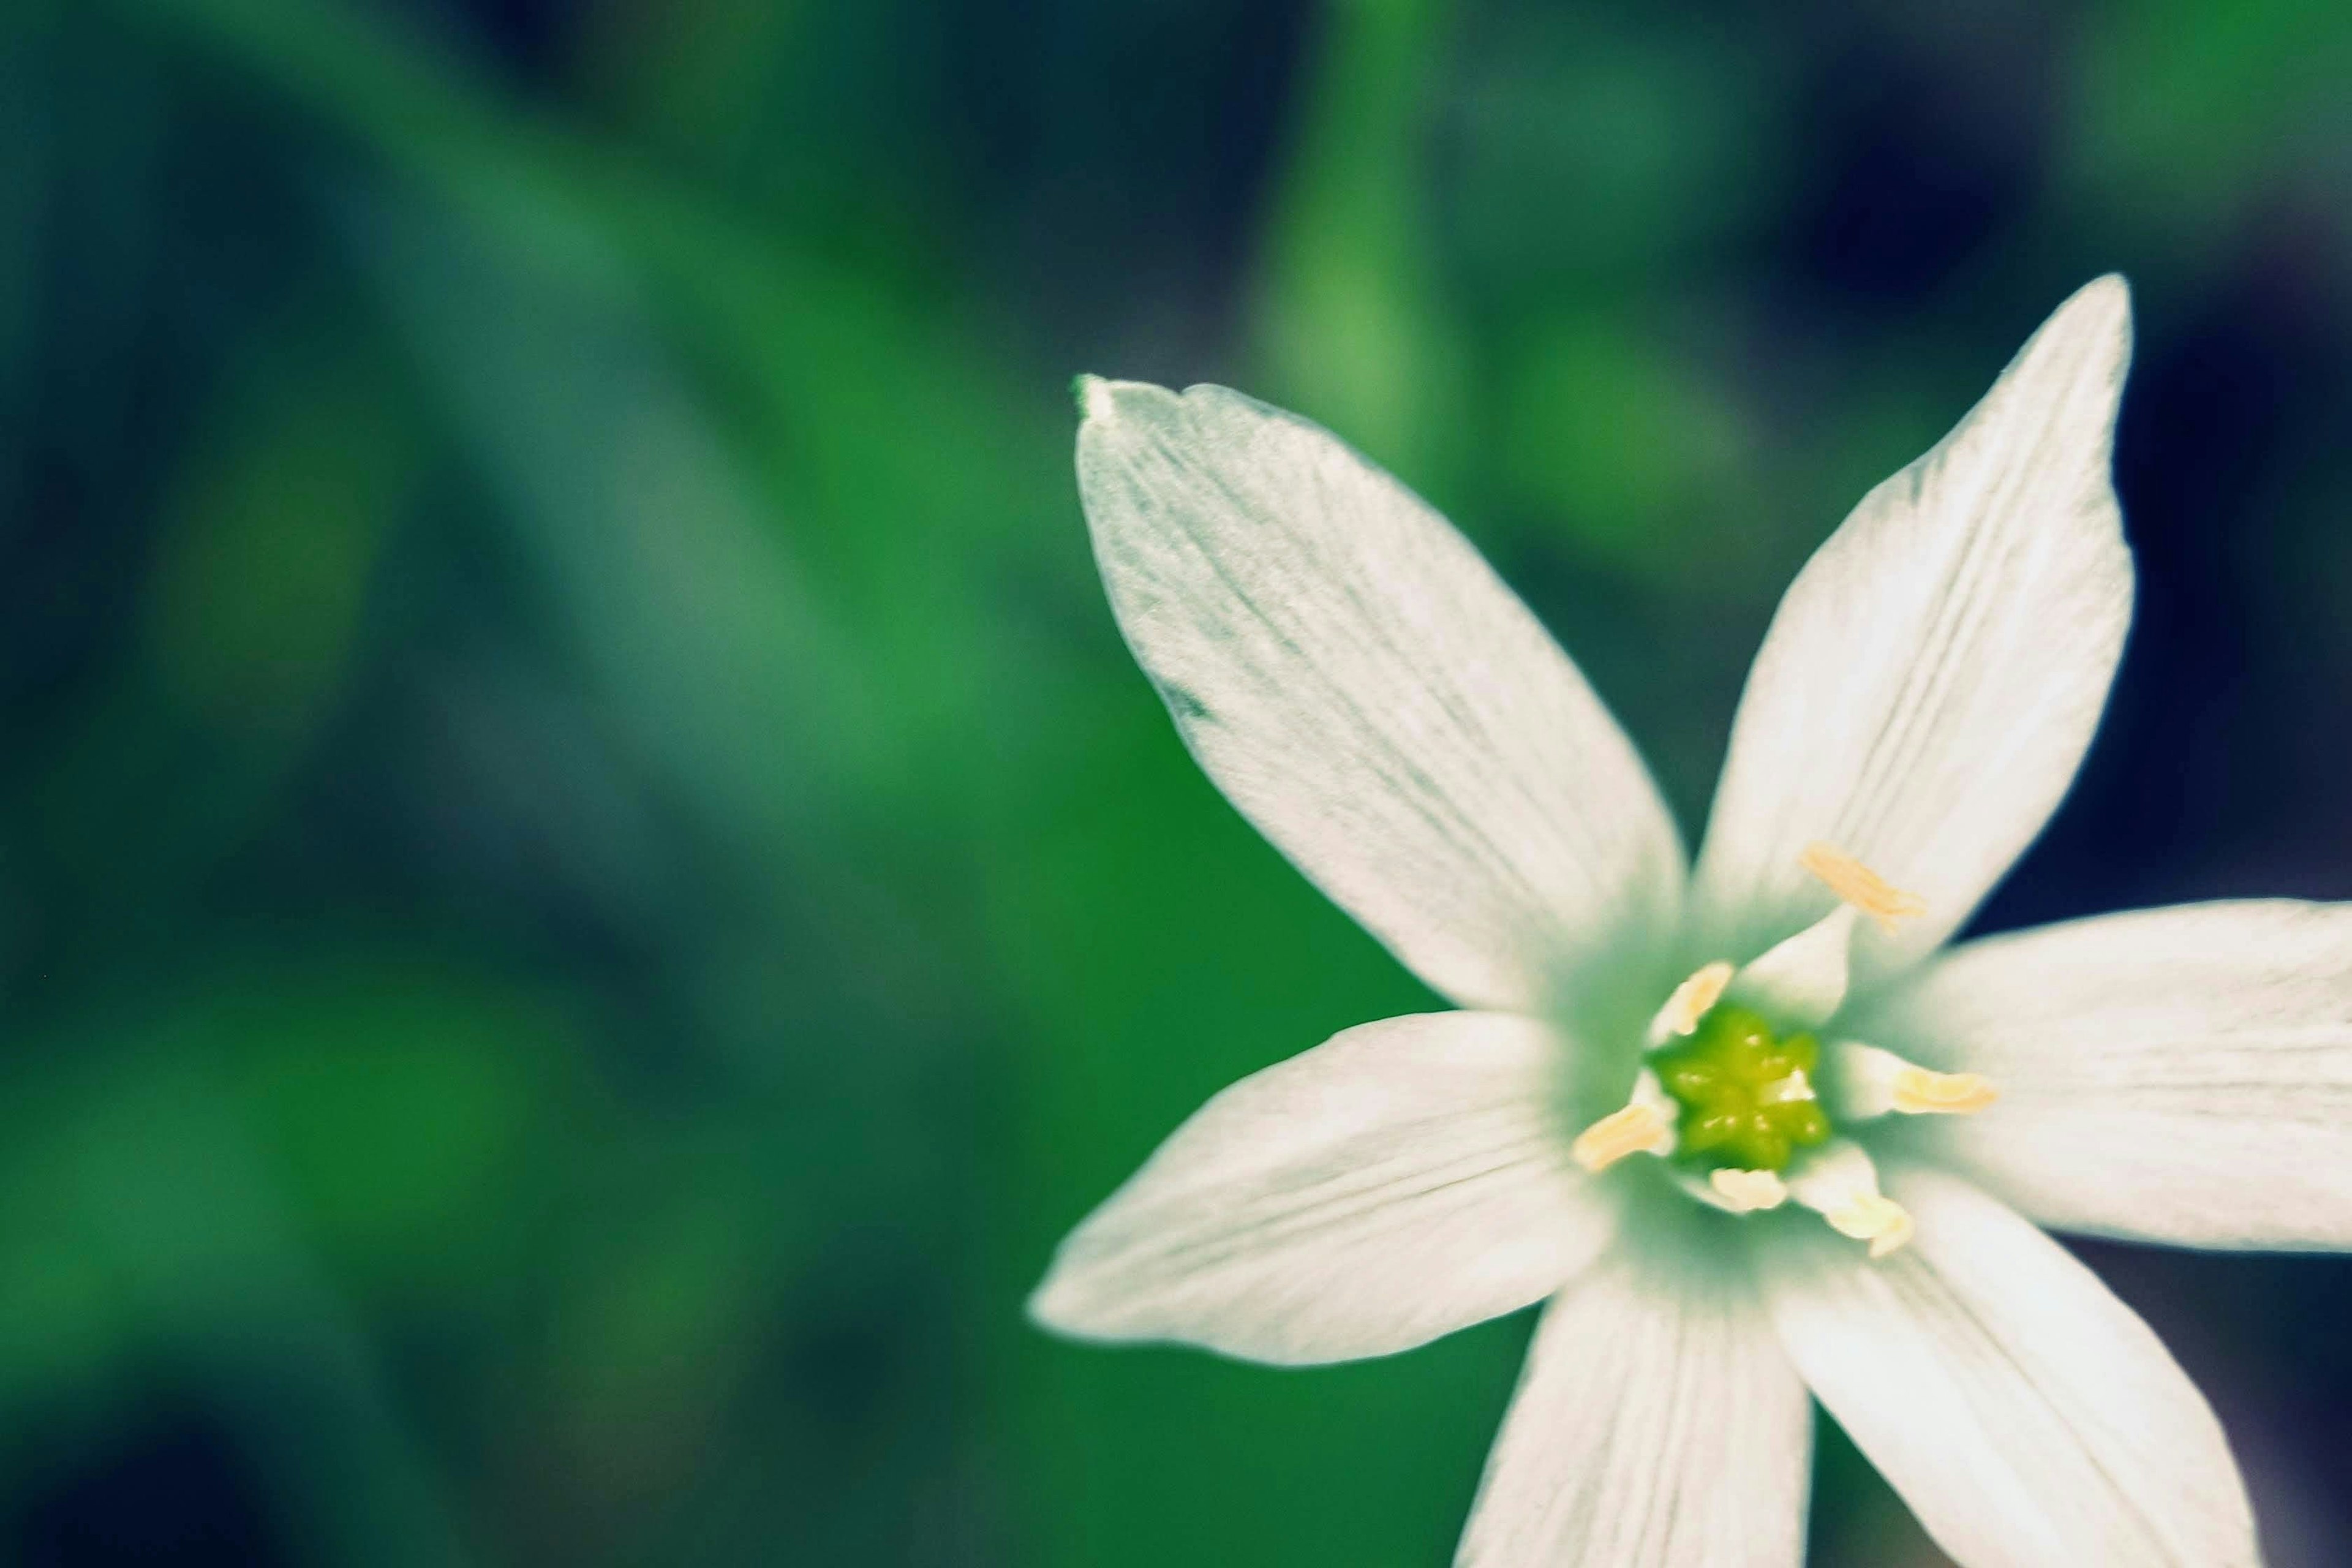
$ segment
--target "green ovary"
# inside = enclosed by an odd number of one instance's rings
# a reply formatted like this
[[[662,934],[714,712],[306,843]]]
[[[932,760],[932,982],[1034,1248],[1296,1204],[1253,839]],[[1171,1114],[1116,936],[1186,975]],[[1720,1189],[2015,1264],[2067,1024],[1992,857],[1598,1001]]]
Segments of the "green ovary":
[[[1674,1158],[1696,1168],[1780,1172],[1786,1168],[1797,1149],[1820,1145],[1833,1131],[1811,1087],[1819,1061],[1819,1042],[1808,1033],[1778,1039],[1762,1016],[1733,1004],[1710,1009],[1691,1035],[1650,1053],[1647,1064],[1664,1090],[1680,1107]]]

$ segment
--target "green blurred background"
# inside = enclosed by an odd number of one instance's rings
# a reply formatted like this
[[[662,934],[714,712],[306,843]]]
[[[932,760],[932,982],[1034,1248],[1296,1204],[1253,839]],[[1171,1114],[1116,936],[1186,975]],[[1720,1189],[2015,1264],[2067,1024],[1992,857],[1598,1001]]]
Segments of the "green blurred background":
[[[1447,1559],[1529,1326],[1525,1313],[1391,1361],[1300,1373],[1049,1342],[1018,1312],[1055,1238],[1203,1098],[1236,1076],[1429,996],[1279,860],[1198,775],[1119,644],[1093,574],[1069,467],[1072,373],[1232,383],[1331,425],[1460,520],[1609,695],[1695,830],[1748,658],[1786,577],[1866,488],[1940,435],[2050,307],[2099,271],[2133,277],[2142,340],[2118,459],[2143,590],[2122,687],[2080,788],[1981,927],[2222,893],[2352,897],[2352,11],[2331,0],[1895,6],[977,0],[8,0],[0,6],[0,1560],[32,1564],[1439,1564]],[[2084,1248],[2167,1336],[2231,1427],[2280,1564],[2352,1561],[2352,1267]],[[1812,1555],[1822,1564],[1941,1562],[1853,1452],[1825,1426]]]

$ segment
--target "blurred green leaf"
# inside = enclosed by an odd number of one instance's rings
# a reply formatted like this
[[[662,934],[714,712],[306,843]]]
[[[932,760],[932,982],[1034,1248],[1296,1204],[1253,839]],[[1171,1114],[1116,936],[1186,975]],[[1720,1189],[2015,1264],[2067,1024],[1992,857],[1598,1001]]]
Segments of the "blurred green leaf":
[[[337,1287],[312,1271],[309,1248],[321,1245],[356,1279],[395,1279],[406,1293],[427,1265],[447,1287],[470,1273],[451,1243],[514,1216],[481,1199],[522,1121],[546,1108],[545,1096],[483,1089],[485,1062],[529,1060],[532,1038],[510,1002],[458,982],[435,995],[427,972],[410,965],[255,976],[84,1030],[77,1052],[10,1073],[0,1091],[0,1255],[26,1264],[26,1288],[0,1293],[0,1414],[121,1384],[154,1354],[174,1353],[207,1378],[284,1489],[275,1501],[317,1561],[360,1565],[466,1561],[429,1472]],[[272,1397],[273,1380],[307,1384],[305,1400]]]
[[[1463,457],[1471,410],[1464,406],[1469,367],[1435,285],[1426,241],[1432,79],[1450,41],[1447,9],[1423,0],[1353,0],[1332,8],[1270,225],[1268,266],[1255,311],[1270,398],[1301,408],[1390,467],[1432,484]]]
[[[1687,581],[1689,558],[1716,532],[1716,515],[1738,502],[1734,479],[1748,458],[1748,436],[1739,412],[1700,369],[1685,363],[1672,344],[1633,331],[1624,301],[1614,310],[1554,316],[1530,324],[1512,349],[1515,363],[1496,454],[1507,478],[1528,500],[1570,523],[1577,542],[1596,554],[1643,569],[1672,586]]]
[[[316,331],[295,337],[215,411],[214,427],[194,444],[173,500],[150,591],[149,647],[157,682],[194,717],[214,726],[271,737],[313,725],[348,672],[378,553],[415,496],[420,454],[413,414],[388,389],[381,358],[321,342]]]
[[[2075,109],[2078,157],[2107,180],[2119,179],[2137,193],[2134,199],[2229,205],[2244,198],[2259,163],[2276,154],[2282,138],[2307,138],[2302,151],[2313,159],[2328,159],[2352,132],[2343,83],[2352,69],[2352,15],[2329,0],[2250,0],[2228,5],[2200,5],[2193,0],[2155,0],[2151,3],[2105,6],[2093,14],[2087,34],[2085,89]]]

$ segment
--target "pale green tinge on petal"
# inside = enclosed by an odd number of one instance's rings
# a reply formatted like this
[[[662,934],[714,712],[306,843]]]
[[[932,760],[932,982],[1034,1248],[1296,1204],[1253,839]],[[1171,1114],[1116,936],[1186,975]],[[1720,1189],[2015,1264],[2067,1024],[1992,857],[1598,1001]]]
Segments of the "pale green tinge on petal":
[[[1856,1034],[1934,1068],[1984,1074],[2000,1098],[1982,1113],[1917,1127],[1913,1135],[2039,1221],[2055,1227],[2203,1247],[2352,1247],[2352,906],[2262,900],[2219,902],[2101,917],[1969,943],[1939,958],[1853,1021]]]
[[[2205,1401],[2151,1331],[2089,1270],[2027,1221],[1953,1177],[1903,1170],[1889,1184],[1917,1223],[1913,1245],[1874,1263],[1823,1227],[1789,1225],[1758,1237],[1768,1301],[1784,1344],[1818,1398],[1906,1500],[1937,1543],[1965,1568],[2038,1568],[2055,1563],[2176,1564],[2182,1568],[2239,1568],[2259,1561],[2249,1505],[2226,1439]]]
[[[1462,1568],[1792,1568],[1803,1558],[1811,1423],[1808,1396],[1743,1275],[1690,1269],[1664,1275],[1627,1255],[1573,1284],[1546,1309],[1507,1418],[1492,1453],[1456,1563]]]
[[[1076,470],[1099,563],[1122,630],[1204,769],[1239,808],[1305,872],[1434,988],[1465,1005],[1536,1009],[1603,945],[1634,946],[1669,926],[1678,907],[1685,864],[1677,833],[1637,753],[1570,661],[1462,535],[1402,485],[1319,427],[1221,387],[1164,388],[1086,378]]]
[[[1309,1363],[1391,1353],[1536,1301],[1580,1271],[1617,1231],[1617,1207],[1575,1168],[1555,1115],[1562,1044],[1546,1026],[1515,1016],[1456,1013],[1411,1016],[1362,1026],[1223,1090],[1179,1129],[1148,1163],[1063,1243],[1029,1310],[1041,1325],[1075,1336],[1108,1341],[1178,1341],[1265,1363]]]
[[[2112,275],[2081,289],[2029,342],[1982,401],[1936,448],[1873,490],[1801,572],[1783,599],[1748,680],[1695,882],[1698,915],[1711,949],[1746,958],[1821,917],[1832,898],[1799,863],[1809,843],[1826,842],[1926,900],[1926,911],[1890,934],[1866,929],[1857,937],[1857,963],[1879,970],[1916,959],[1956,931],[2038,832],[2071,782],[2101,713],[2130,616],[2133,572],[2109,476],[2112,432],[2131,342],[2127,288]]]

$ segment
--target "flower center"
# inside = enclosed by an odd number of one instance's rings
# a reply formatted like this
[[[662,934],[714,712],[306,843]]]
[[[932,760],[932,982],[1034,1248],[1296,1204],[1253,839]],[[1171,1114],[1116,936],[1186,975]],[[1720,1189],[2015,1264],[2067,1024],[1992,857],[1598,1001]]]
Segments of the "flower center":
[[[1820,1064],[1820,1044],[1810,1032],[1778,1037],[1761,1014],[1728,1002],[1709,1009],[1689,1035],[1651,1052],[1647,1065],[1680,1112],[1675,1119],[1677,1136],[1675,1159],[1704,1173],[1721,1169],[1778,1173],[1785,1170],[1798,1149],[1818,1147],[1831,1138],[1833,1125],[1813,1089]]]
[[[1776,1208],[1792,1199],[1881,1258],[1903,1247],[1913,1232],[1909,1215],[1880,1192],[1876,1167],[1864,1146],[1840,1132],[1818,1089],[1825,1053],[1813,1030],[1836,1025],[1850,980],[1849,949],[1857,920],[1866,917],[1889,930],[1925,910],[1924,901],[1832,845],[1808,845],[1800,863],[1840,899],[1838,909],[1738,968],[1727,959],[1707,963],[1675,988],[1649,1026],[1644,1058],[1627,1104],[1585,1128],[1570,1147],[1575,1161],[1595,1173],[1639,1153],[1659,1158],[1685,1193],[1717,1208],[1741,1215]],[[1984,1110],[1998,1099],[1996,1088],[1978,1074],[1937,1072],[1864,1042],[1838,1038],[1827,1052],[1837,1120],[1862,1124],[1885,1115],[1969,1115]]]

